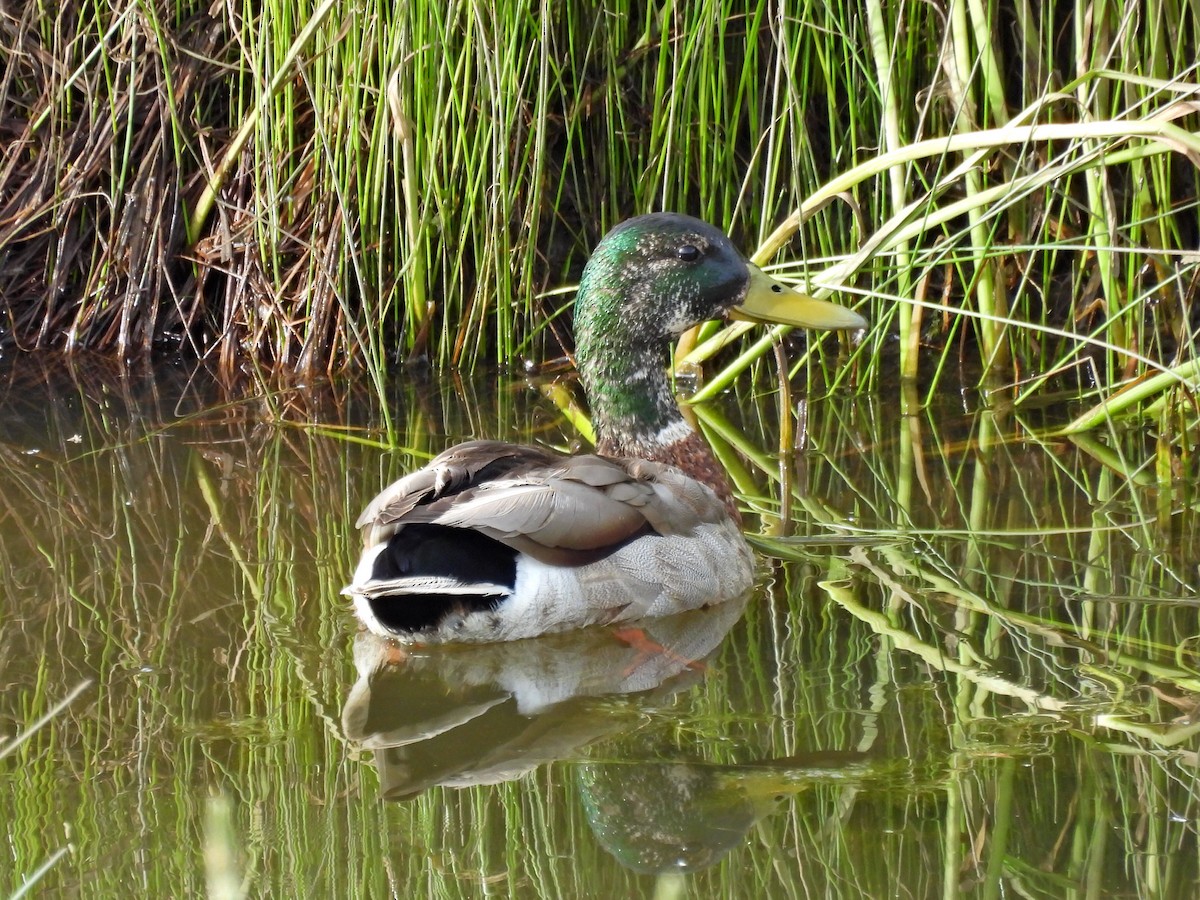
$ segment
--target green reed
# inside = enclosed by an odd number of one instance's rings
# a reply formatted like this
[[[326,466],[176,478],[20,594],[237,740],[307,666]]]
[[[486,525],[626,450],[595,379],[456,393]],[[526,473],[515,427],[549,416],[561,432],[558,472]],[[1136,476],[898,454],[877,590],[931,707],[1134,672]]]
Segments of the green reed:
[[[363,363],[377,379],[400,358],[458,367],[554,357],[570,346],[568,318],[545,291],[570,282],[602,232],[623,217],[653,209],[676,209],[707,217],[817,289],[860,298],[872,322],[856,383],[877,386],[892,367],[936,392],[946,369],[968,367],[1025,400],[1057,385],[1118,384],[1162,372],[1177,386],[1192,386],[1197,199],[1196,8],[1180,0],[1068,5],[1051,12],[1015,4],[888,5],[803,2],[786,10],[728,0],[646,7],[615,0],[600,7],[451,4],[189,4],[83,5],[40,9],[0,53],[6,76],[0,100],[12,138],[0,150],[0,294],[7,300],[6,341],[24,347],[98,348],[130,359],[175,349],[214,357],[229,372],[252,358],[275,370],[314,372]],[[745,367],[746,357],[723,353],[722,387]],[[886,358],[887,333],[899,333],[899,359]]]

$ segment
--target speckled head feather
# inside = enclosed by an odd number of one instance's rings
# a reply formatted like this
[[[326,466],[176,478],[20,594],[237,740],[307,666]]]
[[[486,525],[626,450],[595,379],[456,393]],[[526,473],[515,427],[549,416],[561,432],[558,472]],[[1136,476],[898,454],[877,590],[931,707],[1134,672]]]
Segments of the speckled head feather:
[[[744,296],[750,277],[747,261],[724,233],[700,220],[679,214],[656,213],[629,219],[611,230],[597,247],[582,275],[576,309],[577,339],[582,343],[596,332],[616,328],[631,342],[656,346],[700,322],[721,317]]]
[[[602,449],[635,456],[665,433],[682,438],[685,426],[664,375],[667,342],[688,328],[709,319],[721,317],[744,296],[751,276],[745,259],[722,232],[699,220],[681,215],[659,213],[637,217],[618,225],[602,240],[583,272],[576,303],[575,321],[577,361],[590,402]]]
[[[679,465],[714,488],[735,514],[730,492],[718,466],[707,453],[697,454],[700,442],[679,411],[665,373],[668,342],[688,328],[710,319],[722,317],[744,297],[751,277],[746,260],[724,233],[694,217],[661,213],[632,218],[610,231],[598,246],[583,273],[576,302],[575,321],[577,363],[592,410],[601,454],[639,457]]]

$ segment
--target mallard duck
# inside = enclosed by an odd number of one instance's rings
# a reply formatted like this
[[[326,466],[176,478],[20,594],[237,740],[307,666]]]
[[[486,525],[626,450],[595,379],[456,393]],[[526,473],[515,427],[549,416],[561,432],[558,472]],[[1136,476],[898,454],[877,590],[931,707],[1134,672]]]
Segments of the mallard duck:
[[[475,440],[447,449],[423,468],[386,487],[359,516],[365,547],[351,583],[346,589],[362,622],[375,633],[414,643],[509,641],[592,625],[667,615],[739,597],[753,585],[753,557],[740,529],[740,516],[721,466],[678,409],[666,373],[668,343],[692,326],[714,318],[737,318],[814,328],[858,330],[867,324],[856,312],[797,293],[748,262],[723,232],[697,219],[677,214],[650,214],[620,223],[603,238],[582,273],[575,305],[576,362],[598,438],[594,453],[566,457],[544,448]]]

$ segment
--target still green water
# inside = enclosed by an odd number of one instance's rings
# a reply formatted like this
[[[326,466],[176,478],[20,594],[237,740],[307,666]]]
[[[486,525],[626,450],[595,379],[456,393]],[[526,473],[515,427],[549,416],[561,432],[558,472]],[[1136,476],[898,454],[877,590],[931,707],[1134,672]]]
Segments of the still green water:
[[[357,556],[353,519],[377,488],[458,438],[489,437],[571,446],[573,437],[554,407],[524,382],[400,379],[386,409],[359,385],[307,385],[235,402],[204,377],[178,369],[121,378],[96,367],[44,369],[24,359],[0,373],[0,781],[5,837],[0,853],[0,898],[35,880],[32,896],[481,897],[1192,897],[1198,892],[1198,536],[1195,486],[1173,483],[1150,435],[1122,435],[1082,445],[1030,436],[1064,415],[998,412],[970,394],[933,408],[848,395],[802,401],[794,455],[781,465],[774,395],[731,397],[700,412],[753,509],[749,528],[771,532],[759,589],[744,603],[649,625],[644,635],[598,631],[491,647],[401,652],[358,635],[341,590]]]

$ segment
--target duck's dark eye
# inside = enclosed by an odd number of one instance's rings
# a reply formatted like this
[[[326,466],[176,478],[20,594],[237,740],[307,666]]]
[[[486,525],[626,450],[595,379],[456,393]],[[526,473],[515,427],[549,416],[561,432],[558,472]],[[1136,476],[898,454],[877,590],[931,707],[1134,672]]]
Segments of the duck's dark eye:
[[[695,246],[690,244],[686,244],[679,247],[676,252],[677,258],[682,261],[687,262],[693,262],[700,258],[702,252]]]

